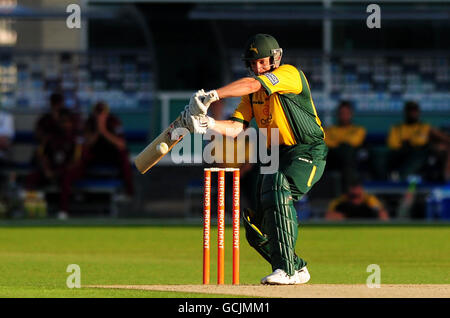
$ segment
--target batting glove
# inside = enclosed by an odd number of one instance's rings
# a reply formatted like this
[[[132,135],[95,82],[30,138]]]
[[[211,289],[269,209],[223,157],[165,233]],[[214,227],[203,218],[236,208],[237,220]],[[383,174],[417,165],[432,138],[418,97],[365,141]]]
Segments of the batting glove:
[[[191,116],[192,123],[193,127],[193,131],[191,132],[198,134],[204,134],[208,131],[206,130],[213,128],[215,125],[215,120],[211,117],[203,115],[198,115],[200,116]]]
[[[201,89],[191,96],[189,104],[189,109],[192,115],[196,116],[201,115],[206,115],[210,104],[220,99],[216,90],[212,90],[208,92],[205,93],[203,89]]]
[[[218,94],[216,90],[212,90],[205,93],[205,97],[203,101],[203,102],[208,108],[210,104],[214,102],[219,100],[220,99]]]
[[[206,105],[202,102],[204,98],[205,99],[206,95],[203,89],[201,89],[191,96],[189,103],[189,110],[191,114],[195,116],[200,115],[206,115],[209,104],[207,105]]]
[[[214,118],[207,116],[201,115],[199,116],[194,116],[198,118],[199,126],[200,127],[197,132],[196,130],[195,133],[205,134],[208,129],[210,129],[214,128],[215,124],[215,122]]]
[[[195,116],[191,114],[189,109],[189,105],[187,105],[184,110],[181,114],[181,122],[184,127],[189,130],[190,133],[205,134],[208,129],[212,129],[215,125],[215,121],[212,117],[201,115]]]

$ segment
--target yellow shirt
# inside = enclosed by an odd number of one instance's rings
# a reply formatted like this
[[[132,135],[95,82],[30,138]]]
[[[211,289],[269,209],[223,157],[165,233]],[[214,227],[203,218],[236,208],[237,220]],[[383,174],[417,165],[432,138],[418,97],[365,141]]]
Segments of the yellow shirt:
[[[325,141],[328,147],[333,148],[340,146],[342,144],[348,144],[353,147],[358,147],[362,145],[366,136],[366,130],[364,127],[355,125],[351,125],[345,126],[334,125],[329,127],[325,129],[326,134]]]
[[[267,129],[267,137],[269,145],[271,144],[286,145],[290,146],[298,143],[295,136],[291,123],[295,124],[297,131],[297,135],[302,135],[304,130],[315,138],[323,139],[323,130],[314,105],[306,78],[303,73],[292,65],[284,64],[273,71],[256,77],[263,87],[261,90],[252,94],[252,101],[249,95],[242,96],[240,103],[231,117],[247,124],[254,118],[258,127]],[[279,140],[272,140],[270,132],[271,128],[279,128]],[[294,108],[297,116],[295,120],[287,116],[285,110],[290,107]]]
[[[394,149],[400,149],[403,143],[404,142],[408,142],[411,146],[416,147],[420,147],[426,145],[429,141],[430,130],[431,126],[425,123],[417,123],[413,124],[401,124],[393,126],[390,131],[388,138],[388,144],[389,148]]]

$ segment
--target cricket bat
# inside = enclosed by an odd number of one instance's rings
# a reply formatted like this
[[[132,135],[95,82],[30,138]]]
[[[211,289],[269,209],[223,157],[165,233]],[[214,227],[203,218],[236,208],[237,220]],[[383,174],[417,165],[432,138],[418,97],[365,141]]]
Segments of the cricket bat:
[[[176,138],[172,139],[172,134],[175,129],[184,127],[181,124],[181,116],[178,116],[163,132],[141,151],[137,156],[134,161],[136,168],[142,173],[140,174],[145,174],[148,170],[161,160],[179,141],[181,141],[184,135],[180,135]]]
[[[167,129],[163,132],[138,154],[134,161],[135,165],[140,172],[144,174],[152,167],[157,163],[180,141],[181,141],[184,135],[180,135],[173,139],[172,138],[172,134],[175,129],[180,128],[184,128],[181,122],[181,114],[171,123]],[[212,102],[211,100],[215,94],[208,94],[205,96],[200,97],[201,102],[208,108]],[[185,134],[189,132],[186,129]]]

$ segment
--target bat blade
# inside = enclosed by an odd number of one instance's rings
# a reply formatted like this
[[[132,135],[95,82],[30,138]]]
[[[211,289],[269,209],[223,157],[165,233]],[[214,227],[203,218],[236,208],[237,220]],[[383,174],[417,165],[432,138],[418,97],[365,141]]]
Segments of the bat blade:
[[[145,174],[148,170],[158,163],[164,156],[168,154],[173,147],[180,141],[181,141],[184,136],[183,134],[179,135],[178,138],[172,139],[172,134],[174,130],[178,128],[182,128],[181,123],[181,117],[179,116],[173,123],[156,138],[139,153],[136,157],[134,161],[135,166],[139,170],[141,174]],[[166,143],[168,147],[168,151],[163,154],[158,150],[158,146],[162,143]]]

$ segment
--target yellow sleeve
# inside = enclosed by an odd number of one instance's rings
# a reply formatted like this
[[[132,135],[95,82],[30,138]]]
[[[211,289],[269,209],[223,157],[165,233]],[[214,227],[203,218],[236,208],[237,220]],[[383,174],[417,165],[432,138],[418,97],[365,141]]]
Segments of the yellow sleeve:
[[[383,206],[381,202],[373,195],[368,195],[367,202],[368,206],[376,210],[379,210],[383,208]]]
[[[244,125],[248,126],[253,117],[253,113],[252,106],[250,102],[250,98],[249,95],[241,96],[241,100],[239,104],[234,112],[231,117],[232,120],[244,123]]]
[[[283,94],[288,93],[300,94],[302,90],[302,82],[299,71],[293,65],[284,64],[272,72],[266,73],[262,75],[255,77],[261,84],[267,92],[268,96],[274,93],[279,93]]]
[[[355,128],[351,129],[351,133],[347,135],[347,141],[350,145],[354,147],[358,147],[362,145],[364,141],[366,135],[366,131],[364,127],[359,126],[355,126],[353,127]]]
[[[401,146],[402,140],[401,142],[400,130],[400,126],[395,126],[391,128],[388,137],[388,147],[391,149],[399,149]]]
[[[335,211],[336,207],[344,200],[344,196],[343,195],[337,198],[332,200],[329,205],[328,207],[328,211]]]

